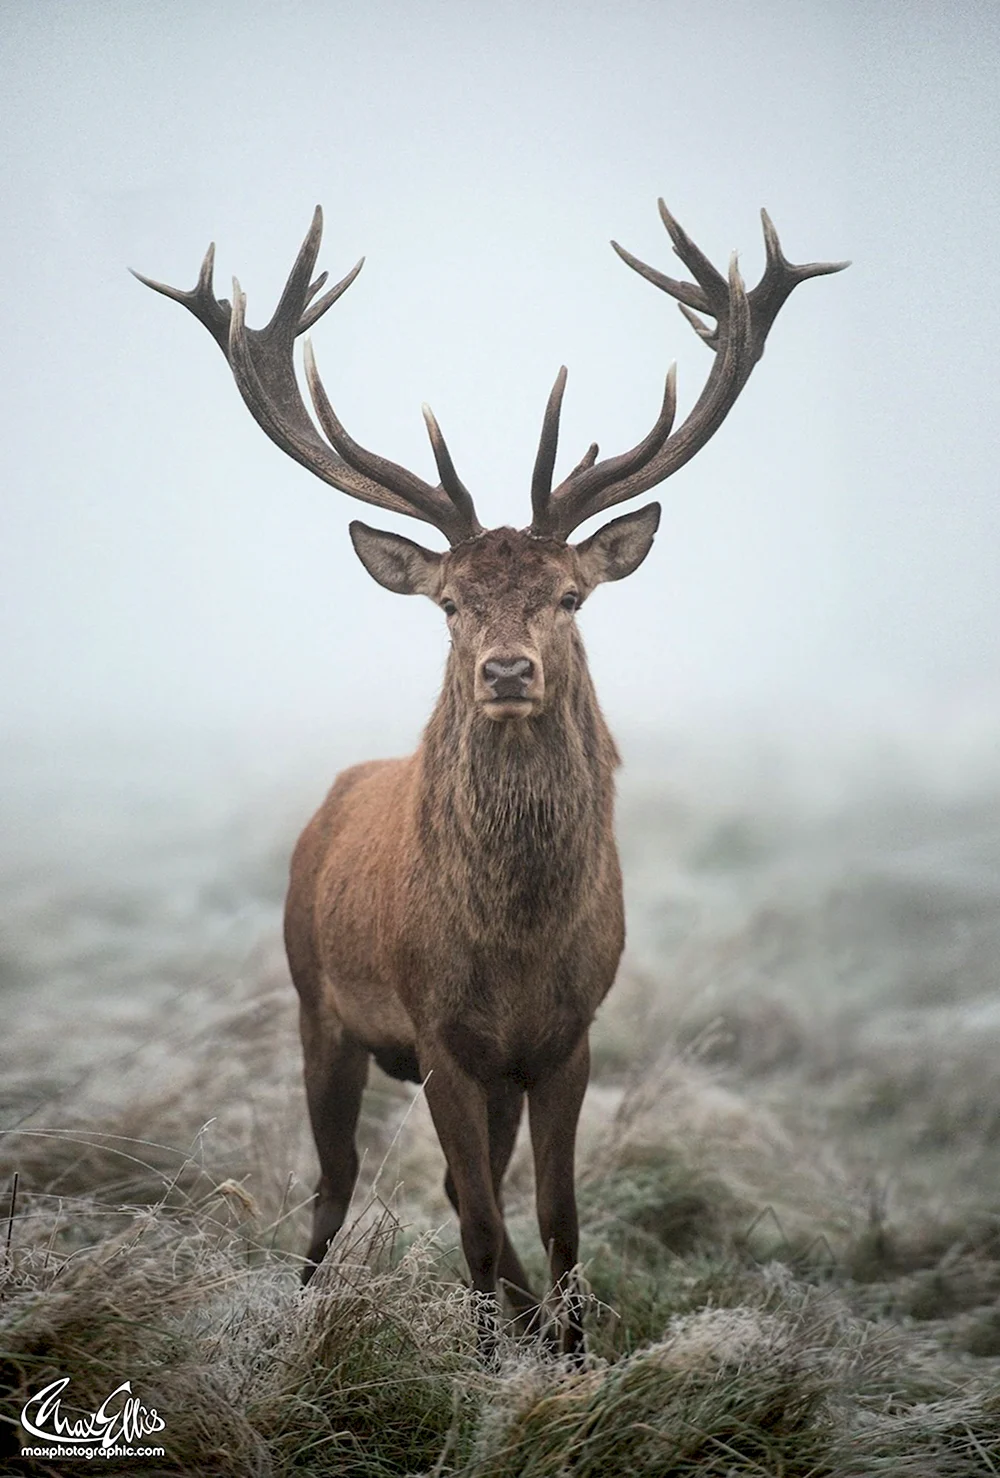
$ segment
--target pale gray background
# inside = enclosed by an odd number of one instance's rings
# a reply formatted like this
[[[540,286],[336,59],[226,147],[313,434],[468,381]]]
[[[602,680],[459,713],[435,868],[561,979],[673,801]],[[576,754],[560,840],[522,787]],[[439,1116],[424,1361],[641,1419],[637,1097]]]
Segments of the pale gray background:
[[[997,473],[998,28],[994,3],[651,3],[117,3],[7,2],[0,13],[3,510],[1,691],[7,735],[71,746],[77,734],[226,734],[233,745],[351,734],[390,751],[411,745],[435,697],[445,648],[442,619],[427,602],[392,597],[367,578],[347,542],[348,517],[384,518],[315,481],[269,444],[242,405],[220,354],[194,319],[131,280],[125,266],[189,287],[209,239],[218,242],[217,289],[239,273],[254,325],[267,318],[318,200],[328,221],[320,263],[338,277],[364,252],[365,272],[313,335],[332,401],[357,439],[429,476],[433,470],[418,405],[432,403],[485,521],[524,524],[540,415],[558,363],[570,365],[563,445],[568,466],[594,437],[608,453],[634,443],[655,418],[666,363],[678,357],[683,409],[707,373],[708,356],[670,302],[616,261],[609,237],[669,271],[674,260],[654,209],[659,193],[717,263],[737,246],[749,281],[761,268],[758,207],[767,205],[793,260],[853,257],[849,273],[803,286],[781,314],[766,357],[728,423],[700,457],[662,490],[665,515],[652,557],[631,581],[599,593],[582,618],[603,704],[626,733],[735,721],[804,730],[992,724],[1000,678]]]

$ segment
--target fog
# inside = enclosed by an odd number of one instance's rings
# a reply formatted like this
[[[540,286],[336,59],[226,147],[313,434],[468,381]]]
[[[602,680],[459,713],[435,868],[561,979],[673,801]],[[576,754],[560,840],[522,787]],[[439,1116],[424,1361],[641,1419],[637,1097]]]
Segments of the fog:
[[[0,1132],[7,1364],[33,1381],[48,1365],[106,1394],[109,1368],[169,1417],[171,1472],[280,1470],[308,1451],[324,1471],[469,1472],[458,1443],[493,1375],[455,1365],[452,1222],[427,1101],[373,1069],[361,1117],[359,1207],[384,1195],[406,1247],[435,1260],[350,1309],[348,1362],[301,1303],[298,1280],[315,1167],[280,919],[293,841],[339,767],[412,748],[436,699],[448,643],[441,612],[378,587],[354,556],[346,526],[354,516],[441,548],[436,530],[362,505],[306,473],[262,434],[204,328],[125,269],[189,289],[211,240],[220,297],[238,274],[253,328],[268,321],[318,201],[327,222],[319,263],[336,282],[364,254],[364,272],[311,334],[330,400],[357,441],[437,482],[419,406],[432,404],[484,525],[525,525],[542,411],[559,364],[569,365],[558,475],[595,439],[606,456],[634,446],[656,420],[667,365],[678,360],[680,415],[697,399],[712,361],[671,300],[623,266],[608,241],[681,276],[655,209],[659,195],[718,266],[736,248],[749,286],[764,266],[758,209],[768,208],[791,261],[853,259],[848,272],[805,282],[782,309],[762,361],[718,435],[658,493],[664,511],[652,553],[632,578],[597,590],[580,617],[598,693],[625,760],[617,817],[629,938],[614,990],[598,1015],[577,1162],[593,1368],[531,1379],[573,1458],[600,1464],[602,1420],[660,1472],[679,1432],[785,1472],[882,1470],[975,1473],[996,1449],[1000,1008],[1000,609],[996,367],[1000,37],[996,4],[844,0],[535,0],[271,0],[8,0],[0,9],[1,510]],[[506,1187],[515,1243],[536,1246],[530,1152],[522,1139]],[[530,1421],[484,1395],[482,1431],[518,1464]],[[648,1341],[665,1395],[623,1407]],[[730,1347],[702,1342],[670,1367],[669,1340],[716,1320]],[[718,1442],[705,1393],[719,1392]]]
[[[560,465],[571,466],[592,438],[608,453],[633,445],[655,419],[666,364],[678,359],[682,413],[702,388],[709,356],[671,303],[615,259],[609,237],[669,272],[673,259],[655,209],[658,194],[718,264],[736,247],[749,284],[763,264],[758,208],[767,205],[792,260],[853,258],[849,273],[804,284],[782,312],[761,365],[720,434],[661,493],[665,514],[652,557],[629,582],[599,592],[582,619],[602,702],[619,729],[650,732],[704,720],[789,725],[809,732],[990,719],[999,678],[995,381],[996,296],[986,288],[998,231],[996,78],[1000,47],[991,5],[719,4],[189,4],[130,6],[94,0],[83,6],[9,4],[4,11],[1,260],[5,315],[1,689],[8,735],[70,749],[79,736],[226,733],[238,742],[355,733],[389,749],[412,743],[434,699],[446,647],[442,620],[430,603],[388,595],[357,564],[345,528],[362,506],[317,481],[271,446],[243,407],[221,355],[191,316],[137,284],[125,266],[189,287],[209,240],[218,242],[217,292],[239,274],[252,326],[267,320],[318,200],[327,214],[320,264],[337,278],[365,253],[362,276],[313,333],[319,364],[339,415],[357,439],[436,481],[418,407],[432,404],[485,523],[527,523],[530,474],[544,402],[559,363],[570,366]],[[375,513],[373,521],[440,544],[435,531]]]

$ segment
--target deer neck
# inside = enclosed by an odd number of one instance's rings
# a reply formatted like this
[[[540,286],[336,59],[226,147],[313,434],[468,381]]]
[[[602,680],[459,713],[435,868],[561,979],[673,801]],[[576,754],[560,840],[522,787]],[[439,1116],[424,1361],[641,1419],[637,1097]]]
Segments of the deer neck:
[[[542,713],[529,719],[495,723],[468,702],[450,659],[441,695],[426,730],[420,752],[420,830],[427,861],[481,920],[544,922],[555,912],[569,910],[602,869],[608,850],[613,851],[613,776],[619,757],[599,707],[582,648],[561,690],[550,696]]]

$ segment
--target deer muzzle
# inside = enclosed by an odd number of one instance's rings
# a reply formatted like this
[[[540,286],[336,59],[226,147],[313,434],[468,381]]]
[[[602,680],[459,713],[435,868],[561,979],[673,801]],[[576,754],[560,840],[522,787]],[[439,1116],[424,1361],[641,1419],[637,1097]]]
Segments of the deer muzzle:
[[[477,698],[492,719],[525,717],[542,698],[543,684],[541,664],[524,654],[493,654],[482,662],[478,673]]]

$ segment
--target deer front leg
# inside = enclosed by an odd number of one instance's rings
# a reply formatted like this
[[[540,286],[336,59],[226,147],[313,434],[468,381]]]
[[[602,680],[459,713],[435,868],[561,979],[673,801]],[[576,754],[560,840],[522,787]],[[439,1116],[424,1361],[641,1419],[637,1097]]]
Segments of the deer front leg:
[[[487,1355],[495,1350],[499,1308],[497,1294],[499,1264],[504,1241],[503,1219],[494,1189],[490,1155],[487,1094],[481,1085],[463,1071],[445,1049],[423,1044],[418,1053],[429,1108],[447,1162],[457,1201],[461,1239],[473,1290],[481,1296],[477,1316],[480,1349]]]
[[[491,1088],[488,1095],[488,1125],[492,1180],[498,1207],[503,1215],[502,1182],[513,1152],[523,1109],[524,1090],[512,1083],[504,1082]],[[519,1334],[528,1335],[537,1332],[540,1320],[539,1300],[531,1290],[530,1283],[505,1227],[502,1247],[498,1263],[498,1279],[514,1312],[514,1327]],[[445,1180],[445,1191],[457,1214],[459,1205],[453,1176],[449,1168]]]
[[[578,1259],[579,1233],[574,1180],[575,1143],[578,1119],[589,1077],[589,1044],[585,1035],[567,1060],[528,1093],[529,1119],[535,1170],[537,1214],[542,1241],[548,1253],[553,1287],[561,1302],[564,1320],[557,1346],[561,1353],[582,1357],[584,1346],[581,1298],[576,1270]]]

